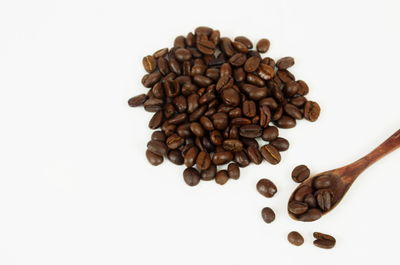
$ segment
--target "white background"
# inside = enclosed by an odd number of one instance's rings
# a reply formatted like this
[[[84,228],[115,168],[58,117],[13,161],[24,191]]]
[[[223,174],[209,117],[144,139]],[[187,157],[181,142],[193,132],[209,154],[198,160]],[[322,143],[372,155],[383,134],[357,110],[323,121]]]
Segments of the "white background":
[[[291,168],[303,162],[315,173],[345,165],[370,151],[399,128],[400,1],[392,1],[86,1],[3,1],[0,7],[0,264],[58,264],[131,264],[218,265],[277,264],[398,264],[399,217],[398,210],[400,175],[400,151],[394,152],[370,168],[357,180],[340,206],[329,215],[314,223],[299,223],[289,219],[286,213],[287,198],[295,186],[290,177]],[[301,121],[296,128],[280,131],[291,143],[291,148],[283,154],[282,161],[277,167],[265,163],[242,170],[240,181],[230,181],[224,186],[203,182],[194,188],[185,185],[181,176],[183,169],[167,162],[157,167],[150,166],[143,155],[151,132],[146,125],[152,114],[126,106],[131,96],[147,91],[140,83],[144,71],[141,64],[142,57],[164,47],[170,47],[175,36],[187,33],[200,25],[207,25],[220,30],[223,36],[246,35],[255,42],[262,37],[271,40],[270,56],[276,58],[289,55],[297,59],[292,71],[299,79],[305,79],[311,88],[309,98],[319,102],[322,108],[320,119],[315,123]],[[328,232],[337,238],[337,248],[330,250],[318,249],[312,245],[312,231]],[[255,184],[263,176],[275,181],[279,191],[273,199],[265,199],[256,192]],[[273,207],[277,216],[275,222],[269,225],[262,222],[259,211],[266,206]],[[294,248],[285,238],[292,229],[304,234],[305,244]]]

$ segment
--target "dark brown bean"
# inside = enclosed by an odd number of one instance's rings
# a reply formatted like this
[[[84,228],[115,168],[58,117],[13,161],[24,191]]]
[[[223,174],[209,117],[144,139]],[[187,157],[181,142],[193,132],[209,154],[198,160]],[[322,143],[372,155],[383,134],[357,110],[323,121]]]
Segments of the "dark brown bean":
[[[205,151],[201,151],[197,156],[196,162],[196,166],[200,171],[205,170],[209,168],[211,164],[211,159],[209,154]]]
[[[222,112],[218,112],[211,116],[215,128],[218,130],[224,130],[228,125],[228,118],[227,114]]]
[[[269,207],[266,207],[262,209],[261,214],[262,218],[264,221],[264,222],[268,223],[272,223],[275,219],[275,214],[273,210]]]
[[[147,146],[148,150],[149,150],[157,155],[162,156],[168,155],[167,154],[168,148],[166,144],[164,142],[153,140],[152,140],[148,142]]]
[[[172,149],[176,149],[182,145],[183,143],[184,145],[184,139],[180,136],[176,134],[173,134],[166,139],[166,143],[168,147],[168,148]]]
[[[138,95],[129,99],[128,101],[128,105],[131,107],[135,107],[142,106],[143,104],[147,99],[148,98],[146,94],[142,94]]]
[[[270,41],[267,39],[260,39],[257,44],[256,47],[258,52],[263,53],[267,52],[269,49],[270,45]]]
[[[262,157],[261,153],[257,147],[258,146],[256,146],[250,145],[252,146],[248,146],[247,151],[247,155],[251,162],[253,162],[255,164],[260,164],[262,161]]]
[[[257,112],[257,108],[256,103],[252,100],[246,100],[245,102],[244,100],[242,107],[242,111],[243,115],[244,115],[251,118],[255,116],[256,116]]]
[[[325,212],[326,211],[330,210],[332,205],[332,200],[333,194],[331,190],[327,189],[321,189],[315,192],[314,196],[320,209]]]
[[[269,144],[268,144],[261,147],[260,150],[262,157],[268,162],[274,165],[279,163],[281,159],[281,156],[279,152],[273,145]]]
[[[183,165],[184,161],[184,159],[181,153],[181,151],[177,150],[171,150],[168,154],[168,159],[173,163],[177,165]]]
[[[149,163],[154,166],[160,165],[163,161],[163,157],[154,153],[149,150],[146,150],[146,157]]]
[[[279,137],[269,143],[274,146],[277,150],[281,152],[284,151],[288,150],[289,146],[289,141],[283,138]]]
[[[243,148],[243,143],[240,141],[236,139],[228,139],[223,141],[223,148],[228,151],[230,151],[237,152],[242,150]]]
[[[221,97],[224,103],[230,106],[238,106],[240,102],[240,99],[239,94],[235,89],[231,88],[227,88],[223,90],[221,94]]]
[[[298,219],[301,221],[306,222],[311,222],[317,220],[322,216],[322,212],[318,209],[314,208],[313,209],[309,209],[306,213],[302,214]]]
[[[169,51],[168,48],[163,48],[157,51],[153,54],[153,57],[157,59],[165,56],[168,52]]]
[[[262,134],[261,137],[264,141],[272,141],[276,139],[279,135],[279,133],[278,128],[277,128],[273,126],[270,126],[264,129]]]
[[[297,189],[294,195],[294,200],[302,202],[306,195],[313,193],[312,192],[312,188],[310,186],[306,185],[304,185]]]
[[[275,121],[275,123],[277,127],[286,129],[295,127],[296,125],[296,120],[291,117],[286,115],[282,115],[279,119]]]
[[[187,185],[191,186],[195,186],[199,184],[200,180],[200,174],[196,169],[192,168],[186,168],[183,173],[184,180]]]
[[[266,178],[259,180],[256,186],[258,192],[262,195],[268,198],[272,198],[277,191],[277,188],[273,182],[268,179],[264,179]]]
[[[299,81],[295,81],[297,82],[299,86],[297,94],[305,96],[304,95],[308,94],[309,90],[309,88],[307,84],[302,80],[297,80]]]
[[[154,140],[164,142],[166,138],[165,133],[161,131],[154,131],[151,136],[151,140]]]
[[[224,185],[229,179],[228,173],[227,170],[221,170],[219,171],[218,171],[215,177],[215,180],[217,184]]]
[[[280,59],[276,62],[276,66],[279,68],[277,69],[286,69],[294,65],[295,61],[294,62],[294,58],[290,57],[284,57]]]
[[[253,45],[251,41],[246,37],[242,36],[239,36],[235,38],[234,41],[240,42],[245,45],[248,49],[252,49],[253,47]]]
[[[295,181],[296,183],[300,183],[307,179],[310,175],[310,171],[308,167],[304,165],[299,165],[294,168],[291,175],[294,182]]]
[[[235,162],[241,167],[245,167],[249,165],[250,163],[250,161],[247,156],[245,152],[243,151],[238,151],[240,152],[235,152],[234,159]]]
[[[320,114],[320,108],[319,104],[313,101],[307,101],[305,104],[304,111],[304,115],[305,119],[309,120],[309,121],[313,122],[317,120]]]
[[[211,164],[208,169],[201,171],[201,179],[204,180],[208,181],[214,179],[217,171],[217,167],[213,164]]]
[[[332,176],[328,175],[323,175],[316,177],[313,181],[313,185],[315,189],[325,189],[330,187],[333,183],[334,178]]]
[[[249,138],[256,138],[261,136],[262,132],[262,128],[258,125],[254,124],[249,124],[251,125],[245,125],[241,126],[239,132],[241,136]]]
[[[293,231],[289,233],[287,238],[290,243],[296,246],[300,246],[301,245],[304,243],[304,239],[303,236],[299,233],[295,231]]]
[[[212,162],[216,165],[220,165],[228,163],[228,162],[233,160],[233,156],[232,152],[226,151],[220,151],[222,152],[218,152],[214,153],[214,155],[212,159]]]
[[[204,136],[204,130],[200,123],[196,122],[192,122],[190,125],[190,129],[193,133],[195,135],[200,137]]]
[[[290,116],[295,119],[297,119],[299,120],[303,118],[303,115],[301,111],[295,106],[289,103],[287,104],[285,104],[284,109],[285,112]]]
[[[244,71],[249,72],[253,72],[257,70],[260,64],[261,60],[260,58],[256,56],[251,56],[253,57],[248,58],[246,62],[245,63],[244,67]]]
[[[264,63],[260,63],[258,68],[257,73],[261,78],[265,80],[269,80],[269,79],[273,78],[274,74],[275,74],[274,69],[270,66]]]
[[[296,215],[299,215],[305,213],[308,209],[308,204],[301,202],[293,201],[288,204],[288,210],[292,213]]]
[[[308,204],[307,205],[310,207],[308,208],[314,208],[318,205],[317,204],[316,200],[313,194],[307,194],[304,198],[304,202]]]
[[[237,163],[230,163],[227,168],[227,170],[229,178],[234,179],[236,180],[240,178],[240,171],[239,167]]]
[[[241,53],[236,53],[236,54],[231,57],[230,56],[229,62],[231,65],[237,67],[241,66],[246,62],[247,58],[245,54]]]
[[[196,146],[192,146],[192,147],[188,149],[188,150],[184,155],[184,163],[186,167],[191,167],[195,164],[199,151],[199,150]]]
[[[157,66],[156,61],[154,57],[150,55],[144,57],[142,61],[143,65],[145,70],[149,73],[153,72],[156,68]]]
[[[313,243],[315,246],[326,249],[330,249],[334,247],[336,243],[336,239],[332,236],[327,234],[325,234],[318,232],[314,232],[313,235],[316,239]]]
[[[149,122],[149,125],[148,125],[150,129],[157,129],[162,124],[163,120],[163,111],[159,110],[153,116]]]

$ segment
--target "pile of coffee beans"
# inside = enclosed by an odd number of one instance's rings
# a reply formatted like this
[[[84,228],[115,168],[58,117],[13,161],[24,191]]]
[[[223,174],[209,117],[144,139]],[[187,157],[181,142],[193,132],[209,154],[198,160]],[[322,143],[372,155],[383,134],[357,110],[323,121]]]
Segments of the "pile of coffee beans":
[[[214,180],[219,184],[224,184],[230,179],[239,179],[239,167],[247,167],[250,163],[259,164],[264,160],[274,165],[281,161],[281,152],[288,149],[289,143],[286,139],[279,137],[278,128],[291,128],[296,126],[296,121],[304,118],[312,122],[318,119],[320,111],[319,104],[304,97],[310,90],[305,82],[297,79],[288,69],[296,63],[292,57],[285,57],[276,61],[269,57],[262,58],[261,54],[269,51],[270,43],[267,39],[260,39],[253,50],[253,43],[243,35],[232,39],[220,36],[220,32],[207,27],[199,27],[185,36],[176,37],[172,49],[164,48],[143,58],[143,66],[148,73],[143,76],[142,83],[149,91],[145,94],[141,94],[130,99],[128,103],[131,107],[143,106],[146,111],[155,113],[149,123],[149,128],[155,130],[147,147],[146,156],[151,165],[160,165],[166,156],[173,163],[187,167],[183,174],[185,182],[191,186],[197,185],[200,180]],[[260,146],[256,139],[260,138],[268,143]],[[227,169],[216,168],[231,162]]]
[[[307,222],[314,221],[320,218],[324,212],[329,211],[335,203],[333,191],[331,189],[335,182],[336,177],[329,175],[320,175],[311,180],[309,184],[301,185],[295,192],[288,204],[288,211],[296,216],[298,220]],[[298,183],[305,181],[310,176],[310,170],[304,165],[299,165],[292,172],[292,179]]]
[[[313,235],[316,240],[313,241],[313,244],[319,248],[330,249],[334,247],[336,243],[336,239],[332,236],[331,235],[325,234],[318,232],[314,232]],[[296,246],[300,246],[304,243],[304,239],[303,237],[300,233],[296,231],[293,231],[288,234],[287,238],[290,243]]]

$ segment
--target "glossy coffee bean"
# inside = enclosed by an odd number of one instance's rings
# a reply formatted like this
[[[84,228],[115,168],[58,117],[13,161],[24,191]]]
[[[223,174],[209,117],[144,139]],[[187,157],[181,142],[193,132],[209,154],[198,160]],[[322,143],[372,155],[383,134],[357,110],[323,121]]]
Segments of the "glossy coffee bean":
[[[168,147],[168,148],[172,149],[176,149],[182,145],[183,143],[184,145],[184,139],[178,135],[177,134],[173,134],[166,139],[166,143]]]
[[[315,208],[317,207],[317,203],[315,198],[313,194],[308,194],[303,198],[305,199],[303,199],[306,204],[307,202],[308,207],[311,208]]]
[[[304,239],[302,235],[299,233],[295,231],[293,231],[289,233],[287,237],[288,241],[292,244],[296,246],[299,246],[303,244],[304,243]]]
[[[234,159],[235,162],[241,167],[247,167],[250,163],[250,161],[248,157],[244,151],[238,151],[240,152],[235,152]]]
[[[218,113],[213,114],[211,118],[213,122],[214,127],[218,130],[224,130],[228,125],[228,116],[227,114],[222,112],[218,112]]]
[[[161,131],[154,131],[151,136],[151,140],[154,140],[164,142],[166,138],[165,133]]]
[[[218,165],[226,164],[227,163],[233,159],[233,155],[232,152],[226,151],[220,151],[222,152],[218,152],[214,153],[214,155],[212,159],[213,164]]]
[[[293,201],[288,204],[288,210],[292,213],[296,215],[302,214],[306,212],[308,209],[308,204],[301,202]]]
[[[261,61],[261,59],[260,58],[256,56],[252,56],[247,59],[244,66],[244,71],[249,72],[253,72],[257,70]]]
[[[308,101],[305,103],[304,112],[304,117],[308,120],[312,122],[316,121],[318,118],[320,114],[320,107],[318,103],[312,101]]]
[[[333,183],[334,178],[332,176],[328,175],[323,175],[316,177],[313,181],[313,187],[316,189],[325,189],[330,187]]]
[[[224,140],[223,144],[223,148],[228,151],[230,151],[237,152],[242,150],[243,148],[243,144],[240,140],[234,139],[226,139],[228,140]]]
[[[135,107],[142,106],[143,104],[147,99],[148,98],[146,94],[141,94],[139,95],[138,95],[129,99],[128,104],[131,107]]]
[[[296,183],[300,183],[307,179],[310,175],[310,171],[308,167],[304,165],[299,165],[294,168],[291,175],[294,182],[295,181]]]
[[[264,129],[262,134],[261,137],[264,141],[272,141],[276,139],[279,135],[279,133],[278,128],[277,128],[273,126],[270,126]]]
[[[146,150],[146,157],[149,163],[154,166],[160,165],[163,161],[163,157],[150,151],[151,150]]]
[[[163,111],[159,110],[153,116],[149,122],[149,128],[154,130],[160,127],[163,121]]]
[[[254,124],[249,124],[251,125],[244,125],[240,127],[239,132],[242,137],[251,138],[256,138],[261,136],[262,132],[262,128],[258,125]]]
[[[276,139],[270,142],[270,144],[274,146],[277,150],[281,152],[284,151],[288,150],[289,146],[289,142],[285,138],[279,137],[276,138]]]
[[[163,142],[154,140],[152,140],[148,142],[147,146],[148,150],[149,150],[154,153],[160,156],[166,156],[167,154],[168,149],[167,145]]]
[[[210,167],[211,163],[211,159],[209,154],[205,151],[201,151],[197,156],[196,161],[196,166],[200,171],[205,170],[206,170]]]
[[[279,152],[273,145],[269,144],[268,144],[261,147],[260,150],[262,157],[268,162],[274,165],[279,163],[281,159],[281,156]]]
[[[327,189],[321,189],[315,192],[314,196],[320,209],[324,212],[330,210],[332,205],[333,194],[331,190]]]
[[[215,180],[217,184],[223,185],[229,180],[229,176],[227,170],[221,170],[219,171],[218,171],[215,177]]]
[[[183,173],[183,177],[186,184],[190,186],[195,186],[199,184],[200,180],[200,174],[196,169],[192,168],[186,168]]]
[[[294,65],[295,62],[293,57],[284,57],[280,59],[276,62],[276,66],[279,68],[277,69],[286,69]]]
[[[316,240],[312,243],[319,248],[330,249],[334,247],[336,243],[336,239],[332,236],[327,234],[325,234],[318,232],[314,232],[313,235]]]
[[[234,179],[236,180],[240,178],[240,170],[238,164],[234,163],[230,163],[227,168],[227,170],[229,178]]]
[[[302,113],[297,107],[289,103],[285,105],[284,108],[285,113],[292,117],[292,118],[297,119],[299,120],[303,118],[303,114]]]
[[[145,70],[149,73],[153,72],[156,68],[157,65],[156,62],[155,58],[153,56],[147,55],[149,56],[144,57],[142,61],[143,65]]]
[[[186,167],[191,167],[195,164],[199,151],[198,147],[194,146],[193,146],[189,148],[184,155],[184,163]]]
[[[257,146],[252,145],[247,148],[247,156],[250,161],[255,164],[261,164],[263,158],[262,155]]]
[[[302,202],[306,195],[313,193],[312,192],[312,188],[310,186],[306,185],[304,185],[297,189],[294,195],[294,200]]]
[[[264,222],[268,223],[272,223],[275,219],[275,214],[273,210],[269,207],[266,207],[262,209],[261,214],[262,218],[264,221]]]
[[[205,170],[201,171],[201,179],[203,180],[210,181],[208,180],[213,180],[215,177],[217,171],[217,167],[213,164],[211,164],[209,168]]]
[[[301,221],[306,222],[311,222],[317,220],[322,216],[322,212],[318,209],[312,208],[314,209],[309,209],[306,213],[302,214],[298,219]]]
[[[267,52],[269,49],[270,45],[270,41],[267,39],[260,39],[257,44],[256,47],[258,52],[263,53]]]
[[[260,180],[259,180],[256,186],[258,192],[262,195],[268,198],[272,198],[277,191],[277,188],[273,182],[267,179],[262,179]]]
[[[253,48],[253,44],[252,43],[247,37],[243,36],[239,36],[235,38],[234,41],[240,42],[245,45],[248,49],[252,49]]]
[[[177,150],[172,150],[168,152],[168,159],[173,163],[177,165],[183,165],[184,163],[184,159],[181,153],[181,151]]]
[[[231,106],[238,106],[240,102],[240,98],[239,94],[235,89],[231,88],[227,88],[222,91],[221,96],[222,99],[225,104]]]

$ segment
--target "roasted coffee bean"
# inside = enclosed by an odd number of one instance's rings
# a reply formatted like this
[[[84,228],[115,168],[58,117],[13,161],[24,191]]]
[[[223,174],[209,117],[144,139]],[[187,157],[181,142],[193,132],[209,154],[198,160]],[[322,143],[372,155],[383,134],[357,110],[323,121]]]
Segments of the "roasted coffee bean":
[[[163,112],[160,110],[155,113],[149,122],[149,125],[148,125],[150,129],[157,129],[162,124],[163,120]]]
[[[199,119],[200,117],[204,115],[207,109],[207,107],[208,106],[204,105],[199,107],[191,113],[189,117],[189,121],[195,121]]]
[[[209,154],[205,151],[200,151],[198,155],[196,161],[196,166],[200,171],[205,170],[209,168],[211,164],[211,159]]]
[[[253,45],[251,41],[246,37],[242,36],[239,36],[235,38],[234,41],[239,42],[240,42],[245,45],[248,49],[252,49],[253,47]]]
[[[144,107],[146,111],[151,112],[156,112],[162,109],[163,100],[155,98],[148,98],[144,103]]]
[[[149,73],[153,72],[156,68],[157,64],[156,65],[156,61],[154,57],[150,55],[149,55],[145,57],[144,57],[142,61],[143,63],[144,69]]]
[[[264,221],[264,222],[268,223],[272,223],[275,219],[275,214],[273,210],[269,207],[266,207],[262,209],[261,214],[262,218]]]
[[[264,87],[266,84],[264,80],[259,77],[255,74],[251,73],[248,73],[246,76],[246,81],[251,84],[255,85],[259,87]]]
[[[163,157],[154,153],[149,150],[146,150],[146,157],[149,163],[154,166],[160,165],[163,161]]]
[[[192,168],[186,168],[183,173],[184,180],[187,185],[192,186],[197,186],[200,181],[200,174],[196,169]]]
[[[229,178],[234,179],[236,180],[240,178],[240,170],[238,164],[234,163],[230,163],[227,168],[227,170]]]
[[[184,145],[184,139],[178,135],[177,134],[173,134],[166,139],[166,143],[168,147],[168,148],[172,149],[176,149],[182,145],[183,143]]]
[[[277,69],[286,69],[294,65],[295,61],[294,62],[294,58],[290,57],[284,57],[280,59],[276,62],[276,66],[279,68]]]
[[[220,131],[215,130],[210,133],[210,138],[211,142],[215,145],[221,145],[223,141],[223,139],[222,135]]]
[[[307,99],[303,96],[297,96],[295,97],[294,97],[290,99],[290,103],[298,107],[300,107],[304,106],[304,105],[307,101]]]
[[[219,91],[224,90],[233,86],[234,81],[231,75],[221,75],[216,85],[216,90]]]
[[[213,30],[212,33],[211,33],[209,38],[211,42],[212,41],[216,46],[219,43],[220,39],[220,34],[219,30]]]
[[[298,119],[302,119],[303,117],[303,115],[301,111],[295,106],[289,103],[284,106],[284,110],[287,114],[293,118]]]
[[[314,232],[313,235],[316,239],[313,243],[315,246],[326,249],[330,249],[334,247],[336,243],[336,239],[332,236],[327,234],[325,234],[318,232]]]
[[[333,195],[331,191],[327,189],[321,189],[315,192],[317,193],[313,194],[317,201],[317,203],[319,207],[322,211],[327,211],[331,209],[332,203],[332,199]]]
[[[260,39],[257,44],[256,47],[258,52],[263,53],[267,52],[269,49],[270,45],[270,41],[267,39]]]
[[[274,110],[278,108],[278,104],[275,100],[274,98],[270,97],[266,98],[265,98],[259,101],[259,105],[264,105],[268,106],[271,110]]]
[[[208,117],[204,116],[202,116],[199,121],[200,121],[200,123],[205,130],[210,131],[214,130],[214,126],[210,119]]]
[[[307,84],[302,80],[297,80],[299,81],[295,81],[297,82],[299,86],[297,94],[298,92],[298,94],[303,96],[307,94],[308,94],[309,90],[309,88]]]
[[[241,167],[246,167],[250,164],[250,160],[249,159],[244,151],[238,151],[240,152],[235,152],[234,159],[235,162]]]
[[[257,147],[255,146],[249,146],[247,149],[247,155],[251,162],[253,162],[255,164],[260,164],[262,162],[262,158],[263,158],[261,153]]]
[[[288,150],[289,146],[289,141],[283,138],[279,137],[269,143],[274,146],[277,150],[281,152],[284,151]]]
[[[161,131],[154,131],[151,136],[151,140],[154,140],[164,142],[166,138],[165,133]]]
[[[315,208],[311,209],[310,209],[305,213],[300,216],[299,216],[298,220],[305,222],[311,222],[317,220],[322,216],[322,212],[318,209]]]
[[[190,125],[190,129],[193,133],[195,135],[200,137],[204,136],[204,130],[200,123],[196,122],[192,122]]]
[[[217,167],[213,164],[210,164],[209,168],[205,170],[201,171],[201,179],[204,180],[208,181],[214,179],[217,171]]]
[[[164,156],[167,155],[168,148],[166,144],[164,142],[153,140],[152,140],[148,142],[147,146],[148,150],[155,154],[160,156]]]
[[[230,39],[225,37],[222,37],[220,41],[221,49],[224,54],[230,57],[234,55],[235,52]]]
[[[232,42],[232,46],[235,47],[233,48],[239,52],[243,53],[247,53],[248,51],[248,49],[246,45],[241,42],[237,41],[233,41],[235,42]]]
[[[261,136],[262,132],[262,128],[258,125],[254,124],[249,124],[251,125],[245,125],[241,126],[239,132],[242,137],[252,138],[256,138]]]
[[[238,106],[240,102],[240,98],[239,94],[235,89],[231,88],[227,88],[222,91],[221,96],[224,103],[230,106]]]
[[[312,101],[308,101],[305,103],[304,112],[304,117],[308,120],[312,122],[316,121],[318,118],[320,114],[320,107],[318,104],[318,103]]]
[[[220,151],[222,152],[218,152],[214,153],[214,155],[212,159],[212,162],[216,165],[220,165],[228,163],[228,162],[233,160],[233,156],[232,152],[226,151]]]
[[[139,95],[138,95],[129,99],[128,104],[131,107],[135,107],[142,106],[143,104],[147,99],[148,98],[146,94],[141,94]]]
[[[308,204],[301,202],[293,201],[288,204],[288,210],[292,213],[296,215],[302,214],[306,212],[308,209]]]
[[[185,46],[185,37],[183,36],[177,36],[174,41],[174,48],[184,48]]]
[[[157,59],[165,56],[166,54],[167,56],[168,50],[169,52],[168,48],[163,48],[157,51],[153,54],[153,57]]]
[[[244,71],[249,72],[253,72],[257,70],[261,61],[261,59],[260,58],[256,56],[251,56],[253,57],[248,58],[246,62],[245,63],[244,67]]]
[[[199,151],[199,150],[196,146],[192,146],[192,147],[188,149],[188,150],[184,155],[184,163],[186,167],[191,167],[195,164]]]
[[[294,182],[300,183],[307,179],[310,175],[310,171],[308,167],[304,165],[299,165],[294,168],[291,175]]]
[[[227,114],[222,112],[218,112],[211,116],[215,128],[218,130],[224,130],[228,125],[228,118]]]
[[[302,202],[306,195],[311,194],[312,192],[312,188],[310,186],[306,185],[305,185],[303,186],[302,186],[298,189],[297,190],[294,195],[294,200]]]
[[[257,108],[256,103],[252,100],[247,100],[243,102],[242,111],[242,113],[246,116],[251,118],[255,116],[256,116],[257,112]]]
[[[181,151],[177,150],[171,150],[168,154],[168,159],[173,163],[177,165],[183,165],[184,161],[184,159],[181,153]]]
[[[290,243],[296,246],[299,246],[303,244],[304,243],[304,239],[302,235],[296,231],[293,231],[288,234],[287,238]]]
[[[223,141],[223,148],[226,150],[236,152],[241,151],[243,148],[243,143],[240,141],[236,139],[228,139]]]
[[[271,111],[268,106],[264,105],[261,105],[259,108],[260,116],[259,123],[262,128],[267,128],[272,118],[272,115]]]
[[[258,68],[257,73],[261,78],[265,80],[269,80],[269,79],[273,78],[274,74],[274,69],[270,66],[264,63],[260,63]]]
[[[279,152],[273,145],[269,144],[268,144],[261,147],[260,150],[262,157],[268,162],[274,165],[279,163],[281,159],[281,156]]]
[[[277,191],[277,188],[273,182],[268,179],[264,179],[266,178],[259,180],[256,186],[257,189],[260,194],[268,198],[272,198]]]
[[[231,57],[230,56],[229,62],[232,66],[239,67],[243,65],[246,62],[247,58],[245,54],[241,53],[236,53],[236,54]]]
[[[329,188],[333,183],[334,178],[332,176],[328,175],[323,175],[316,177],[313,181],[313,185],[315,189],[322,189]]]
[[[304,202],[308,204],[307,205],[310,207],[308,208],[314,208],[318,205],[317,204],[315,197],[314,198],[313,194],[307,194],[304,198]]]
[[[214,52],[215,48],[215,44],[213,42],[206,39],[205,39],[198,41],[196,48],[202,53],[208,55],[212,55]]]
[[[233,76],[235,81],[238,82],[243,82],[245,80],[246,76],[246,74],[243,68],[241,67],[237,68],[235,68],[233,72]]]
[[[264,141],[272,141],[276,139],[279,135],[279,133],[278,128],[274,127],[275,126],[271,126],[264,129],[262,134],[261,137]]]
[[[283,88],[283,92],[288,98],[295,96],[298,91],[300,85],[296,82],[290,82],[286,84],[285,84]]]
[[[296,120],[290,116],[282,115],[279,119],[275,121],[275,123],[277,127],[286,129],[295,127],[296,125]]]
[[[179,48],[175,50],[175,56],[177,60],[182,61],[186,61],[190,60],[192,56],[191,52],[187,49],[183,48]]]
[[[164,132],[167,137],[172,136],[170,135],[174,134],[175,130],[176,130],[176,126],[175,124],[171,124],[167,122],[164,122],[161,126],[161,130]]]
[[[219,171],[218,171],[215,177],[215,180],[217,184],[223,185],[229,180],[229,176],[227,170],[221,170]]]

